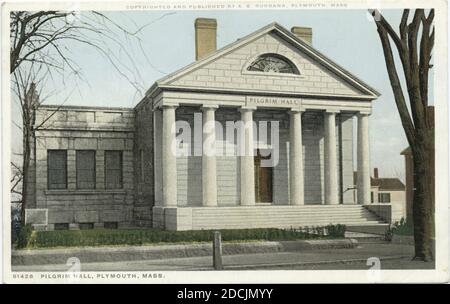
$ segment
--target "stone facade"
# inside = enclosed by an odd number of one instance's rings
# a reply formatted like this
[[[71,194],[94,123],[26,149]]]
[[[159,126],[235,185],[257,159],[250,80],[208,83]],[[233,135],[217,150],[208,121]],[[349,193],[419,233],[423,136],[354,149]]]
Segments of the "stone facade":
[[[36,180],[36,209],[48,209],[48,228],[53,229],[56,224],[67,224],[71,228],[78,228],[80,224],[87,223],[91,224],[95,227],[103,227],[105,223],[115,223],[120,227],[128,227],[133,225],[134,195],[134,169],[133,165],[134,131],[134,111],[130,109],[125,109],[41,106],[37,111],[36,125],[40,125],[42,121],[46,122],[35,132],[36,142],[36,171],[38,172]],[[50,190],[48,186],[48,171],[47,160],[48,150],[62,150],[67,151],[67,189]],[[75,159],[77,150],[95,150],[95,189],[77,189]],[[122,167],[123,185],[121,189],[105,189],[104,162],[104,152],[109,150],[122,151]]]

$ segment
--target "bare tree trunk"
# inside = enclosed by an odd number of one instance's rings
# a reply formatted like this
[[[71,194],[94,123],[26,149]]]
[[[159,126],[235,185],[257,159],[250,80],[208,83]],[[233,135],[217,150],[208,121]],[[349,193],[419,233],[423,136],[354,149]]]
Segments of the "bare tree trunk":
[[[27,207],[28,200],[29,198],[28,194],[29,182],[30,166],[31,148],[30,150],[31,131],[26,124],[23,124],[23,163],[22,170],[23,174],[22,193],[21,216],[21,223],[23,228],[25,224],[25,210]]]
[[[434,236],[434,168],[434,138],[427,132],[423,132],[420,136],[424,136],[423,140],[418,141],[422,144],[417,144],[413,147],[414,177],[414,193],[413,210],[414,228],[415,250],[415,255],[414,259],[428,261],[433,260]]]

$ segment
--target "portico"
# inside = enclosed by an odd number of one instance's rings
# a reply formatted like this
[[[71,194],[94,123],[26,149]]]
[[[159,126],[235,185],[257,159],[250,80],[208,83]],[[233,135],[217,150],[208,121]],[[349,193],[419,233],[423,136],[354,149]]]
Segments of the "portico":
[[[365,181],[370,179],[368,142],[369,130],[368,122],[369,112],[363,104],[353,102],[353,110],[349,107],[348,102],[342,102],[342,110],[338,110],[340,101],[334,101],[334,106],[329,109],[311,99],[276,97],[259,97],[239,96],[242,101],[240,106],[236,105],[237,96],[232,96],[235,100],[231,102],[223,100],[224,96],[219,96],[213,101],[201,104],[187,102],[180,93],[176,93],[183,103],[174,103],[170,97],[166,105],[164,96],[155,108],[154,115],[162,115],[162,128],[155,127],[155,137],[162,133],[162,163],[161,172],[155,172],[155,178],[160,173],[162,177],[162,196],[161,205],[155,207],[154,215],[163,214],[165,209],[174,216],[172,220],[154,217],[156,227],[167,220],[174,223],[182,221],[192,213],[192,208],[236,208],[249,207],[258,208],[272,206],[276,208],[280,206],[302,206],[311,204],[311,200],[305,204],[304,155],[305,148],[303,143],[302,116],[312,113],[318,118],[317,124],[323,124],[323,164],[317,166],[316,170],[322,170],[324,192],[322,200],[318,200],[313,204],[328,205],[349,204],[341,199],[344,189],[338,184],[343,164],[339,162],[339,148],[342,144],[342,137],[339,138],[339,123],[341,115],[349,118],[352,124],[355,116],[358,133],[356,140],[352,140],[356,145],[358,153],[356,160],[358,170],[361,180],[358,184],[358,203],[365,204],[370,196],[370,189]],[[253,130],[255,112],[263,113],[267,111],[275,111],[288,117],[288,121],[278,120],[286,127],[288,163],[286,172],[289,192],[284,201],[261,202],[256,200],[255,185],[255,157],[257,153],[259,140],[253,136],[260,133]],[[176,153],[177,139],[176,129],[177,109],[191,109],[191,116],[202,115],[201,140],[202,146],[201,157],[201,190],[201,201],[189,201],[178,205],[178,173],[189,175],[189,171],[184,173],[177,168],[177,157]],[[218,192],[217,146],[223,146],[223,141],[218,145],[216,138],[216,113],[222,109],[235,112],[235,116],[230,120],[240,120],[247,127],[239,130],[236,138],[243,137],[245,155],[235,156],[239,169],[235,178],[240,184],[239,200],[233,205],[220,203],[221,196]],[[169,97],[175,93],[163,93],[163,95]],[[272,215],[276,216],[275,208]]]

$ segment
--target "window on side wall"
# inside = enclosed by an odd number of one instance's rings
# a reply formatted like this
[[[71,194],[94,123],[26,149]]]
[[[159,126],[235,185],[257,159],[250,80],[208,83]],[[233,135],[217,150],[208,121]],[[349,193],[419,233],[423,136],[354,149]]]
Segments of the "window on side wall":
[[[95,189],[96,184],[95,159],[95,150],[76,150],[76,171],[77,185],[77,189]]]
[[[379,202],[382,203],[390,203],[391,201],[391,197],[390,193],[379,193]]]
[[[122,168],[122,151],[105,151],[105,189],[120,189],[123,187]]]
[[[48,173],[47,171],[48,185],[48,189],[54,190],[55,189],[67,189],[67,150],[48,150],[47,161],[47,165]]]

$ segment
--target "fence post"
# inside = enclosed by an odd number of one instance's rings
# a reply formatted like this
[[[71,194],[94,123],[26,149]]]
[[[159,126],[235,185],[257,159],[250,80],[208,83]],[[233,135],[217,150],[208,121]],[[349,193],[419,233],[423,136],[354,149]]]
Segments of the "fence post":
[[[222,257],[222,251],[221,236],[221,232],[219,231],[214,231],[213,246],[213,266],[215,270],[223,270]]]

